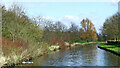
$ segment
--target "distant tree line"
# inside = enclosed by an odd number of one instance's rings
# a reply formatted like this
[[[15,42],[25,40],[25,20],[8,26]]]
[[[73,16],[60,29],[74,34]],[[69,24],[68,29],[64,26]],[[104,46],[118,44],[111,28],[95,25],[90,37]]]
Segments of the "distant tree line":
[[[99,39],[97,37],[97,33],[95,28],[92,22],[87,18],[85,19],[83,19],[80,23],[81,27],[72,22],[71,21],[71,25],[68,29],[67,26],[63,24],[63,23],[59,21],[55,22],[44,20],[43,23],[44,24],[43,29],[44,34],[43,35],[43,40],[47,42],[51,42],[51,40],[57,38],[55,39],[65,40],[63,41],[73,42],[77,40],[91,41]],[[40,19],[42,19],[41,17]]]

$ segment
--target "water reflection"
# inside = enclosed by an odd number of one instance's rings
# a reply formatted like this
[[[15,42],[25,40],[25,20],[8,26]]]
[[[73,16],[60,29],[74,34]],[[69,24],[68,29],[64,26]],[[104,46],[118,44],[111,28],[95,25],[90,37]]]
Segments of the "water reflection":
[[[78,46],[76,46],[70,49],[61,50],[60,52],[55,53],[48,55],[43,56],[39,58],[37,58],[33,60],[34,64],[30,64],[28,65],[37,66],[117,66],[119,65],[120,57],[117,56],[111,53],[105,51],[98,48],[97,47],[95,43],[94,45]]]

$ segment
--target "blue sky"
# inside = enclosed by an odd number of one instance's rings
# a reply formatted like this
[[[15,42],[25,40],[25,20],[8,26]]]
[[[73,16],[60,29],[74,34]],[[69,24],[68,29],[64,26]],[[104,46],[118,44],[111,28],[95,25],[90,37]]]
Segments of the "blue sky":
[[[25,8],[26,12],[29,17],[35,17],[40,16],[44,18],[49,20],[58,21],[58,20],[64,23],[65,25],[70,26],[71,21],[72,22],[76,23],[76,25],[80,26],[80,21],[85,18],[86,18],[86,17],[90,19],[95,26],[97,30],[98,33],[101,26],[102,27],[103,24],[105,20],[106,19],[114,14],[118,11],[118,7],[117,3],[109,2],[19,2],[18,4],[22,5],[23,8]]]

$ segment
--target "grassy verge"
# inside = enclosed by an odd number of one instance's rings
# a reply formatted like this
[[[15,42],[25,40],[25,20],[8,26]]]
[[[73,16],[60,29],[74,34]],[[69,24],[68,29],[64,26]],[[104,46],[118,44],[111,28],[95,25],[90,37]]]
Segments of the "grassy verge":
[[[102,47],[109,50],[113,51],[120,54],[120,44],[112,44],[102,43],[104,44],[100,44],[97,46]]]
[[[72,42],[75,43],[85,44],[94,43],[105,43],[107,41],[74,41],[76,42]]]

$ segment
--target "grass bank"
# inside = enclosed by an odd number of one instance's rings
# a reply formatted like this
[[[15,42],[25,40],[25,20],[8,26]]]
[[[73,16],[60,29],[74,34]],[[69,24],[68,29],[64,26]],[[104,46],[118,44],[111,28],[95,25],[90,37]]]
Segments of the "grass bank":
[[[74,41],[76,42],[72,42],[75,43],[85,44],[96,43],[105,43],[107,41]]]
[[[118,55],[120,55],[120,44],[114,44],[102,43],[104,44],[99,44],[98,47],[108,51]]]

